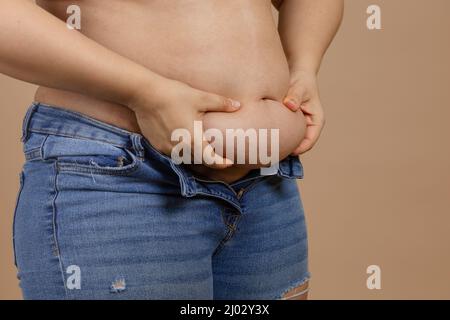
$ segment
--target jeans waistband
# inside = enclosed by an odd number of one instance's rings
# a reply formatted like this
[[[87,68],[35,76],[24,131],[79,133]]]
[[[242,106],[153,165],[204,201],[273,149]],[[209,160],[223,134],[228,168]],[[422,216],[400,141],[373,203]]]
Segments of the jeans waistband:
[[[209,192],[210,186],[205,188],[204,184],[199,184],[193,174],[182,165],[175,164],[170,158],[158,152],[141,134],[128,131],[112,125],[97,120],[78,112],[37,102],[33,102],[27,111],[23,121],[21,142],[26,142],[30,132],[49,134],[78,138],[102,141],[119,147],[133,149],[139,158],[144,158],[146,152],[150,152],[152,155],[146,155],[164,163],[168,166],[178,175],[182,194],[189,197],[203,191]],[[276,174],[281,177],[292,179],[303,179],[303,167],[298,157],[290,156],[280,162]],[[248,186],[250,181],[264,177],[254,171],[254,172],[227,187],[235,189],[242,186]]]
[[[111,144],[120,147],[133,148],[133,135],[137,138],[143,137],[138,133],[134,133],[120,128],[94,119],[78,112],[36,102],[34,102],[27,111],[23,121],[22,130],[22,136],[21,141],[26,142],[30,132],[49,134],[78,138],[96,140]]]

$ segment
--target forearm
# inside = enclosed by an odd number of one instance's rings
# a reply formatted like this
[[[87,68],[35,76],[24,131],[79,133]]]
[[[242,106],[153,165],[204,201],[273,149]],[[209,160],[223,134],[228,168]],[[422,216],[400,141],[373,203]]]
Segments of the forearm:
[[[291,74],[300,71],[309,71],[317,73],[324,55],[335,35],[342,20],[344,4],[342,0],[283,0],[279,6],[279,32],[289,64]]]
[[[64,23],[30,1],[22,0],[0,0],[0,72],[21,80],[39,85],[86,94],[101,99],[128,105],[139,87],[145,84],[152,91],[152,85],[162,82],[163,78],[140,65],[96,43],[77,31],[68,29]]]

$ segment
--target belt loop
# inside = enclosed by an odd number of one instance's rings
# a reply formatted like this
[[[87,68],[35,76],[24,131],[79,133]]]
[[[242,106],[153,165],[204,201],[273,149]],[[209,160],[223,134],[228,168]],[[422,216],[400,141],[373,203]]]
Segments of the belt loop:
[[[176,165],[172,162],[170,165],[179,178],[180,189],[182,196],[187,197],[191,197],[195,196],[197,192],[197,188],[195,179],[184,170],[181,165]]]
[[[142,160],[143,160],[145,156],[145,152],[144,148],[142,144],[142,139],[143,137],[139,134],[133,134],[129,137],[131,137],[132,145],[133,150],[135,151],[137,156]]]
[[[21,141],[25,143],[28,138],[28,131],[32,115],[37,108],[39,104],[40,103],[34,102],[33,102],[31,106],[28,109],[23,119],[22,128],[22,134]]]
[[[304,175],[304,173],[303,166],[299,157],[297,156],[289,156],[279,164],[278,176],[286,178],[297,179],[303,179]]]

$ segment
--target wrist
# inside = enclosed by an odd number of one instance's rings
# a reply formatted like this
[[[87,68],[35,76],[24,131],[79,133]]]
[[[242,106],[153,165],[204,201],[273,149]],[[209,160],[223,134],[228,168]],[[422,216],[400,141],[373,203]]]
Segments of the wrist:
[[[137,112],[145,108],[154,107],[159,105],[158,98],[161,94],[164,87],[166,83],[170,81],[169,79],[165,78],[154,73],[147,69],[143,68],[143,69],[135,78],[134,84],[133,84],[127,101],[126,102],[126,106],[133,111]]]
[[[312,59],[307,60],[306,59],[302,60],[302,61],[290,64],[289,67],[291,75],[295,75],[300,74],[298,75],[309,74],[313,74],[317,76],[318,73],[320,68],[320,62],[317,62]]]
[[[292,84],[298,81],[307,81],[309,82],[318,80],[317,79],[317,72],[313,69],[297,69],[290,72],[290,80],[291,84]]]

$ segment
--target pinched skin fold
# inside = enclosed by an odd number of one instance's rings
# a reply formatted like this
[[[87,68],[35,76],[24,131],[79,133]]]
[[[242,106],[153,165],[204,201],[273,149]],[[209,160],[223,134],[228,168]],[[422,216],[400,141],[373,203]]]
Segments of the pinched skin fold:
[[[160,1],[99,0],[93,1],[41,1],[38,4],[64,21],[68,18],[66,12],[68,5],[79,5],[82,13],[81,32],[93,40],[165,77],[183,82],[198,89],[232,98],[241,102],[242,109],[234,113],[208,113],[203,117],[204,129],[217,128],[225,134],[225,129],[279,129],[279,160],[286,158],[300,143],[305,133],[305,120],[301,111],[294,113],[280,103],[289,89],[290,76],[288,64],[272,13],[271,0],[235,0],[189,1],[182,0]],[[134,113],[125,106],[65,91],[41,87],[36,94],[36,100],[47,104],[65,107],[132,131],[139,132]],[[214,170],[201,166],[195,166],[195,170],[212,179],[232,181],[246,174],[255,165],[237,165],[226,170]],[[180,113],[183,114],[183,101],[180,101]]]

